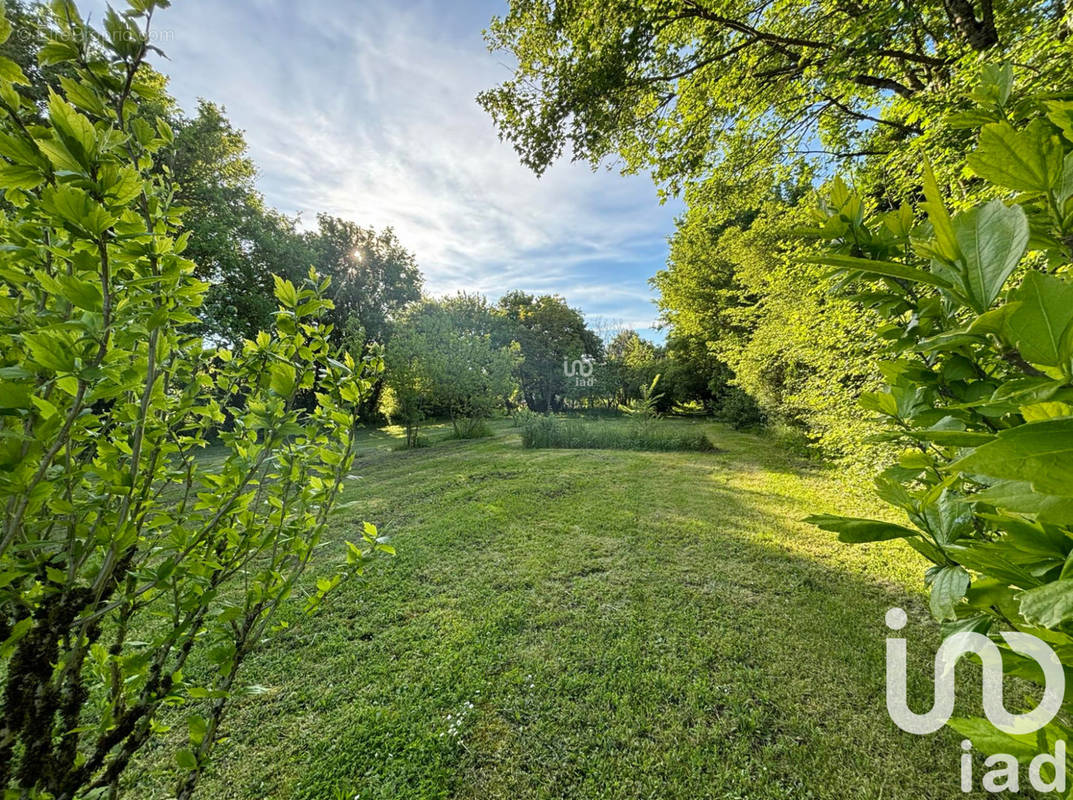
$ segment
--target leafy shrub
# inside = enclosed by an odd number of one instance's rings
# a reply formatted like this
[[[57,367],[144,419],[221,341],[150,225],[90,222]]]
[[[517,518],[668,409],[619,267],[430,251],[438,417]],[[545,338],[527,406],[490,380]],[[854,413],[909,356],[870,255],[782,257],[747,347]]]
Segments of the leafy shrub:
[[[478,417],[458,417],[453,420],[453,429],[447,438],[458,440],[469,440],[489,437],[493,435],[493,431],[484,418]]]
[[[889,344],[889,358],[879,364],[887,387],[862,397],[861,405],[884,420],[886,439],[904,449],[900,458],[877,478],[878,495],[907,514],[908,526],[823,515],[811,520],[848,543],[900,538],[935,564],[926,574],[932,612],[946,633],[962,630],[996,633],[1005,626],[1044,636],[1068,668],[1073,662],[1073,317],[1073,95],[1051,95],[1010,104],[1011,70],[988,68],[975,95],[979,104],[961,117],[983,127],[966,166],[991,191],[1001,191],[1011,202],[995,199],[952,216],[929,167],[924,174],[925,223],[908,206],[878,214],[837,180],[817,215],[817,234],[829,242],[831,251],[815,260],[836,268],[841,278],[839,291],[874,309],[884,321],[878,332]],[[951,722],[986,753],[1000,740],[985,720]],[[996,636],[1005,663],[1020,675],[1035,680],[1025,661]],[[1040,734],[1040,741],[1068,740],[1073,732],[1064,714]]]
[[[677,433],[652,426],[640,427],[633,425],[625,427],[603,423],[589,423],[576,419],[566,419],[550,416],[542,416],[525,426],[522,433],[523,448],[538,448],[615,449],[651,451],[685,451],[710,452],[716,449],[707,437],[700,433]]]
[[[337,574],[305,587],[304,579],[354,456],[356,411],[380,367],[335,357],[320,319],[328,310],[327,283],[313,274],[304,288],[277,279],[275,327],[233,351],[208,349],[192,331],[207,290],[186,258],[168,170],[156,168],[152,160],[173,138],[167,125],[142,112],[160,99],[158,84],[142,71],[154,2],[138,1],[124,17],[109,10],[103,36],[83,25],[71,3],[56,2],[55,35],[41,53],[48,64],[62,64],[64,96],[52,93],[44,110],[18,91],[27,80],[15,62],[0,58],[0,239],[0,503],[5,509],[0,546],[0,668],[3,680],[0,786],[11,797],[110,797],[131,759],[161,728],[157,715],[163,705],[188,707],[189,741],[177,754],[176,797],[187,799],[211,754],[244,660],[269,634],[276,611],[297,588],[305,592],[310,609],[377,550],[390,550],[366,524]],[[216,441],[224,453],[213,461],[199,457],[226,418]],[[296,403],[297,394],[316,388],[315,403],[308,411]],[[0,40],[12,32],[0,14]]]
[[[766,426],[763,431],[764,436],[772,441],[782,450],[804,459],[820,459],[822,456],[813,440],[802,430],[798,427],[779,422],[775,422]],[[843,470],[848,465],[843,464]],[[860,474],[853,470],[854,474]]]
[[[762,427],[766,421],[766,416],[754,399],[741,388],[734,386],[727,386],[722,393],[714,414],[715,418],[730,425],[737,430],[745,430]]]
[[[516,428],[519,427],[524,427],[528,425],[543,416],[523,407],[514,410],[511,414],[511,426]]]

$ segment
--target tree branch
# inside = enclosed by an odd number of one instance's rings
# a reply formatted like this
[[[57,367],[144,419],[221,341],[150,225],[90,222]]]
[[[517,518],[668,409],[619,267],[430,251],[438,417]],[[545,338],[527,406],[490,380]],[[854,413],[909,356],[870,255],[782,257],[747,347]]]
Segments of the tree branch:
[[[912,97],[914,93],[912,89],[899,82],[889,78],[876,77],[869,75],[862,74],[853,76],[852,81],[862,86],[884,90],[892,91],[903,97]]]
[[[905,133],[916,134],[923,133],[919,127],[891,120],[887,120],[860,112],[854,110],[837,99],[820,92],[820,96],[825,98],[832,105],[840,110],[847,115],[863,121],[870,121],[879,124],[890,126]]]

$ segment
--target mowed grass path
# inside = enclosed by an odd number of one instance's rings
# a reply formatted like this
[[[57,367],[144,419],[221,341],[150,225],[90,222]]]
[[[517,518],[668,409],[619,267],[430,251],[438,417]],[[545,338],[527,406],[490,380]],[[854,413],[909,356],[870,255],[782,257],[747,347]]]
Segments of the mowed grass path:
[[[884,612],[896,603],[907,608],[917,708],[930,701],[930,657],[937,643],[918,591],[923,562],[900,543],[848,548],[798,520],[815,511],[868,512],[825,471],[803,464],[762,439],[705,424],[721,452],[713,454],[521,449],[516,431],[499,422],[494,439],[441,443],[413,452],[391,452],[384,433],[373,434],[355,468],[348,499],[362,500],[323,551],[325,569],[341,555],[343,539],[365,518],[393,536],[398,555],[378,562],[364,585],[348,584],[313,618],[290,617],[295,623],[249,662],[244,681],[268,690],[237,702],[228,720],[229,740],[200,789],[200,798],[662,798],[826,798],[880,800],[958,797],[958,740],[946,733],[924,738],[901,734],[888,719],[884,707]],[[166,750],[160,747],[144,761],[132,797],[166,797],[166,784],[156,782]]]

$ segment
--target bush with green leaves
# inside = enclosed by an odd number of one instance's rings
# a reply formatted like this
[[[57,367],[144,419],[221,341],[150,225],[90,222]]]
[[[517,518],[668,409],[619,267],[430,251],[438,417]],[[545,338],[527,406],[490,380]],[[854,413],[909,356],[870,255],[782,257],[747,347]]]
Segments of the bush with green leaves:
[[[883,321],[878,333],[889,345],[888,358],[879,364],[887,387],[862,396],[861,405],[882,417],[886,428],[883,438],[904,448],[900,458],[877,478],[879,496],[905,513],[909,524],[821,515],[811,521],[852,543],[901,538],[933,563],[926,576],[931,610],[946,634],[967,630],[994,634],[1008,628],[1035,634],[1051,644],[1067,667],[1073,667],[1073,212],[1073,93],[1048,95],[1010,103],[1012,70],[988,67],[975,95],[980,103],[960,116],[980,127],[978,143],[967,160],[967,172],[983,191],[1002,195],[954,214],[928,167],[924,173],[922,219],[908,206],[879,213],[837,180],[818,212],[815,234],[829,243],[830,251],[814,260],[836,268],[838,291],[873,309]],[[985,752],[1019,753],[1069,738],[1073,730],[1059,720],[1019,744],[981,720],[954,720],[951,724]],[[1008,672],[1034,681],[1039,671],[995,636]]]
[[[728,385],[721,393],[720,402],[715,408],[714,416],[717,420],[729,424],[736,430],[747,430],[760,428],[764,426],[767,420],[766,416],[755,400],[738,386]]]
[[[62,799],[113,796],[121,776],[141,748],[166,730],[162,709],[180,707],[186,742],[177,753],[175,796],[187,799],[212,752],[230,699],[243,691],[238,675],[245,658],[274,630],[277,609],[297,592],[309,608],[386,546],[366,524],[326,577],[304,580],[348,475],[355,450],[355,411],[379,371],[379,364],[335,359],[321,318],[330,308],[326,282],[312,274],[304,287],[277,279],[275,327],[233,350],[210,348],[192,332],[208,287],[194,277],[169,172],[153,160],[172,140],[171,129],[141,112],[158,98],[159,82],[144,79],[151,17],[166,2],[131,0],[124,14],[109,10],[100,33],[84,25],[71,2],[52,3],[52,37],[40,53],[45,64],[63,66],[62,94],[51,93],[44,111],[20,91],[28,82],[15,62],[0,58],[0,503],[4,509],[0,548],[0,787],[8,797]],[[302,392],[315,392],[315,403],[295,404]],[[0,16],[0,40],[11,35],[11,27]]]

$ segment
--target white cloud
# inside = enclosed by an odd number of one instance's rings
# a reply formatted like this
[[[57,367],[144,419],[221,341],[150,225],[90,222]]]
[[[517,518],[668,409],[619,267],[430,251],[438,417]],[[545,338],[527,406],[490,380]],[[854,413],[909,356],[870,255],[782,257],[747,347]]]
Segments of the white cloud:
[[[556,164],[540,181],[521,165],[509,145],[499,142],[490,119],[475,103],[475,95],[508,75],[499,57],[486,53],[478,33],[498,7],[435,2],[255,0],[243,3],[214,0],[186,0],[159,14],[157,27],[168,32],[166,47],[171,60],[162,64],[181,103],[190,110],[199,96],[224,104],[233,122],[244,131],[261,172],[260,185],[270,203],[312,223],[315,212],[324,211],[380,227],[390,225],[416,255],[432,292],[481,291],[494,297],[511,288],[559,292],[589,313],[634,320],[656,317],[646,279],[662,265],[665,237],[672,228],[672,208],[660,207],[650,180],[567,163]]]

